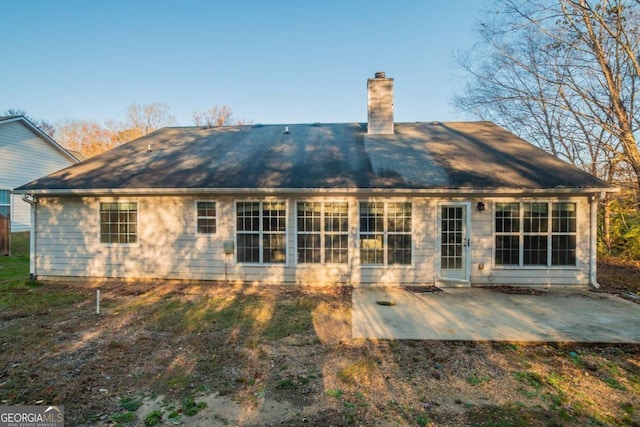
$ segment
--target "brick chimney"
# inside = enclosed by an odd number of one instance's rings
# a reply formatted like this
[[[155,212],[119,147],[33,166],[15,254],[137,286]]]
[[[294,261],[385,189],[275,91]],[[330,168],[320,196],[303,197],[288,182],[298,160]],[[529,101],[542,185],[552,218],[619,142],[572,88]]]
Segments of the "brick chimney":
[[[368,98],[368,134],[394,134],[394,123],[393,78],[386,78],[384,72],[375,72],[375,78],[367,80]]]

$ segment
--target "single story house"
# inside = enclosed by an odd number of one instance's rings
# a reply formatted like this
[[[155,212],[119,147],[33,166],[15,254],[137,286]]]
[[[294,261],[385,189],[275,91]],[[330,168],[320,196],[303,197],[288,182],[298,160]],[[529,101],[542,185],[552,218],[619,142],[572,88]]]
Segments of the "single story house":
[[[65,149],[45,133],[23,116],[0,116],[0,230],[0,239],[4,240],[2,231],[28,231],[31,224],[30,218],[30,206],[21,200],[19,195],[11,194],[14,188],[79,162],[73,154]],[[0,243],[1,248],[6,246]]]
[[[608,184],[558,159],[490,122],[439,122],[395,123],[393,112],[393,80],[380,73],[368,81],[368,123],[252,125],[205,128],[168,127],[16,189],[32,201],[32,274],[42,279],[85,277],[225,280],[279,284],[424,285],[454,286],[485,285],[596,285],[596,227],[598,198],[613,190]]]

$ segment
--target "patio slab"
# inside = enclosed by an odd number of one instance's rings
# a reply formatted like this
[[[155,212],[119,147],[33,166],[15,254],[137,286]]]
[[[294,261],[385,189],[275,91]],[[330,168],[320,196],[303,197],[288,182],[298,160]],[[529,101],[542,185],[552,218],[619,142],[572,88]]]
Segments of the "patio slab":
[[[352,338],[487,341],[533,342],[636,343],[640,343],[640,305],[608,294],[592,292],[587,289],[546,289],[545,295],[521,295],[504,293],[482,288],[448,288],[441,292],[419,294],[399,288],[355,288],[352,295]],[[396,305],[379,305],[377,301],[388,301]]]

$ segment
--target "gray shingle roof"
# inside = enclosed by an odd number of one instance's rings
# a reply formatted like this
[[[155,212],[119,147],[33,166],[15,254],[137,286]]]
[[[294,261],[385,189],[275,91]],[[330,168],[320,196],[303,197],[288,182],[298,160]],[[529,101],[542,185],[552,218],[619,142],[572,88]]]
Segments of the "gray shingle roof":
[[[548,154],[500,127],[488,122],[435,123],[396,123],[394,135],[367,135],[365,123],[287,125],[289,132],[285,134],[285,125],[260,125],[202,128],[165,128],[19,188],[21,192],[54,190],[147,189],[303,189],[475,189],[479,190],[508,189],[610,188],[606,183]]]

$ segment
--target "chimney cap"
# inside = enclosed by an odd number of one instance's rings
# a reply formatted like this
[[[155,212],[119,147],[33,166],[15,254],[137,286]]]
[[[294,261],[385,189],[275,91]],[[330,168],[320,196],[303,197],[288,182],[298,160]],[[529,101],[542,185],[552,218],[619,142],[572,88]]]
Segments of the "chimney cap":
[[[375,73],[375,78],[385,78],[385,72],[381,71],[379,71]]]

